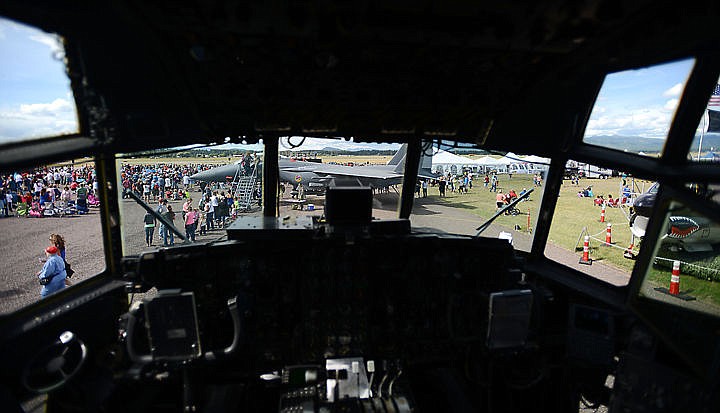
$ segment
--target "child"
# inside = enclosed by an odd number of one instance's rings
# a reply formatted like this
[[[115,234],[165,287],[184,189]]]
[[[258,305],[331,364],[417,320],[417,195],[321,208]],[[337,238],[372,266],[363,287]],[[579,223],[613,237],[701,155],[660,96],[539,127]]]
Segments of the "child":
[[[205,235],[207,231],[207,212],[206,212],[207,205],[205,205],[206,208],[201,208],[199,214],[198,225],[200,229],[200,235]]]

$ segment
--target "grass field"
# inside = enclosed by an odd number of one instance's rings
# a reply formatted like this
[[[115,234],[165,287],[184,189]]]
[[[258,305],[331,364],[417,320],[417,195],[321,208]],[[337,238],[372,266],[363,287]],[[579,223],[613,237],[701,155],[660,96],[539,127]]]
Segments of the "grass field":
[[[595,206],[591,198],[577,198],[577,192],[584,187],[591,186],[595,195],[601,194],[607,197],[611,193],[615,198],[621,189],[621,177],[606,179],[583,179],[578,186],[570,184],[569,180],[565,181],[561,188],[549,235],[549,242],[564,249],[575,252],[580,256],[579,250],[582,246],[582,235],[586,229],[588,235],[595,236],[590,242],[592,259],[622,270],[628,274],[632,272],[635,261],[623,257],[623,253],[631,241],[631,234],[628,222],[628,208],[606,208],[604,224],[600,222],[601,208]],[[450,206],[461,208],[483,218],[481,222],[495,214],[495,194],[484,188],[482,182],[474,182],[474,188],[468,194],[448,193],[447,197],[438,199]],[[703,274],[698,274],[695,269],[687,268],[681,280],[681,292],[688,292],[698,299],[720,307],[720,282],[709,281]],[[528,201],[518,204],[523,215],[513,216],[500,216],[495,222],[511,229],[518,225],[523,232],[527,229],[527,214],[530,213],[532,228],[538,216],[542,188],[537,188]],[[666,250],[661,250],[660,257],[676,259],[711,268],[720,268],[720,261],[717,257],[717,253],[704,254],[672,253]],[[668,287],[670,276],[670,264],[661,261],[650,270],[647,281],[654,287]],[[499,187],[505,192],[512,188],[519,193],[521,189],[533,187],[531,175],[513,175],[512,179],[508,179],[507,175],[500,175]],[[603,246],[608,223],[612,224],[611,234],[614,247]],[[641,191],[648,188],[653,182],[636,180],[637,190]],[[641,246],[636,238],[634,250],[637,254]],[[431,192],[431,196],[438,198],[436,190]]]

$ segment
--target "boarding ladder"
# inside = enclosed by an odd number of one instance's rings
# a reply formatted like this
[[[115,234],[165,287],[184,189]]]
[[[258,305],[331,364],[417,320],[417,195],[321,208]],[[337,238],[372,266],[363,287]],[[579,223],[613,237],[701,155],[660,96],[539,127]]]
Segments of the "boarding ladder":
[[[232,187],[236,189],[234,195],[238,198],[240,210],[245,211],[249,211],[254,204],[253,199],[259,183],[258,176],[258,163],[254,164],[250,175],[237,174],[233,183]]]

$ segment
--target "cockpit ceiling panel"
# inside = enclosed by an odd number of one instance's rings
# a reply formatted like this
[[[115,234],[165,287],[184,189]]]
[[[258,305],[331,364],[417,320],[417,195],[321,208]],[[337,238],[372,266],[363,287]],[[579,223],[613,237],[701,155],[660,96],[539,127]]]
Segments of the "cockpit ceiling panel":
[[[556,136],[568,136],[567,120],[580,116],[592,105],[597,82],[609,71],[676,58],[717,45],[718,30],[712,30],[718,10],[714,1],[702,2],[679,13],[674,2],[544,1],[538,2],[510,1],[499,4],[479,4],[475,1],[386,4],[382,2],[352,2],[323,7],[308,3],[271,1],[240,4],[233,2],[88,2],[82,11],[75,2],[57,2],[32,12],[19,1],[9,0],[0,5],[0,13],[61,33],[67,40],[70,69],[77,101],[81,107],[89,96],[101,96],[113,116],[113,126],[130,145],[159,147],[243,135],[325,135],[387,140],[395,136],[411,137],[446,136],[456,140],[494,144],[543,142],[562,147]],[[82,133],[89,134],[89,120],[81,115]]]

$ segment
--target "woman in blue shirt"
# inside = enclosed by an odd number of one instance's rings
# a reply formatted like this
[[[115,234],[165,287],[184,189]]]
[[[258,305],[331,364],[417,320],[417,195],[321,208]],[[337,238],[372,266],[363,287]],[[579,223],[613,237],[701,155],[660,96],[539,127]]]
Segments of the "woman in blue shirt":
[[[64,260],[58,255],[59,251],[57,247],[53,246],[49,246],[45,250],[47,260],[44,264],[42,270],[37,275],[40,280],[49,280],[48,283],[43,285],[41,291],[41,299],[55,292],[65,288],[65,282],[66,274]]]

